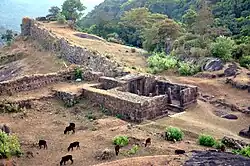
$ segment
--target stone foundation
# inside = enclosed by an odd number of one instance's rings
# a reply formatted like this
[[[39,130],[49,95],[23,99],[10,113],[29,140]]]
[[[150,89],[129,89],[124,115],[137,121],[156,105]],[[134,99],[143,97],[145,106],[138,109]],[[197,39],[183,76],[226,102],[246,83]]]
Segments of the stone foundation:
[[[45,74],[38,74],[29,76],[25,76],[20,78],[16,78],[15,80],[11,80],[2,82],[0,82],[0,95],[11,95],[14,93],[20,92],[23,91],[27,91],[36,89],[41,88],[47,85],[58,82],[67,80],[67,76],[68,78],[71,74],[72,76],[72,71],[64,71],[64,72]]]
[[[156,77],[151,76],[139,75],[129,75],[120,78],[100,77],[99,82],[83,89],[83,97],[99,104],[109,110],[109,114],[116,116],[117,115],[121,115],[123,119],[135,122],[141,122],[146,119],[153,119],[159,116],[166,115],[169,111],[176,112],[180,112],[187,108],[193,103],[197,102],[198,93],[198,89],[194,86],[173,84],[166,81],[161,80],[157,80]]]

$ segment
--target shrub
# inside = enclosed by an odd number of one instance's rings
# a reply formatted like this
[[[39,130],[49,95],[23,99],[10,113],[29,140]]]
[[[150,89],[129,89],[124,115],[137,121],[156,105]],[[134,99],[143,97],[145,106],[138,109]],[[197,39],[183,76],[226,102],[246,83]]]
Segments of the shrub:
[[[164,53],[155,53],[147,59],[148,64],[151,69],[152,69],[153,73],[155,73],[170,69],[175,68],[177,66],[177,62],[178,62],[174,57],[170,56],[166,56],[166,54]]]
[[[66,22],[66,18],[63,14],[59,13],[57,15],[57,22],[61,24],[65,24]]]
[[[92,114],[94,113],[90,112],[85,116],[85,117],[89,119],[90,120],[96,120],[96,116]]]
[[[217,40],[215,42],[211,44],[211,52],[213,56],[218,57],[226,61],[231,59],[232,57],[232,52],[235,46],[235,43],[233,39],[232,41],[232,39],[228,37],[221,36],[215,39]]]
[[[132,155],[135,154],[136,154],[139,149],[139,146],[138,145],[134,145],[128,152],[128,154],[131,154],[129,155],[133,154]]]
[[[18,138],[14,135],[8,135],[5,133],[1,131],[0,132],[0,158],[8,158],[12,156],[20,156],[22,154],[20,144]]]
[[[250,69],[250,55],[248,56],[243,56],[240,60],[239,62],[242,67],[246,67],[246,68]]]
[[[209,147],[213,147],[216,143],[216,141],[212,136],[203,134],[199,136],[198,140],[200,145],[206,146]]]
[[[239,150],[233,150],[232,152],[236,154],[242,155],[246,157],[250,157],[250,146],[246,146],[248,147],[244,147],[243,149]]]
[[[113,143],[116,145],[124,146],[128,145],[129,140],[127,136],[117,136],[113,139]]]
[[[190,50],[191,56],[194,57],[205,57],[210,55],[210,54],[209,50],[196,47],[192,47]]]
[[[166,129],[165,138],[169,141],[181,141],[183,139],[184,135],[185,134],[181,131],[182,130],[176,127],[171,127],[171,126],[167,128]]]
[[[222,149],[221,148],[223,145],[226,146],[220,141],[216,141],[214,145],[214,148],[218,149]]]
[[[81,68],[77,67],[75,70],[75,78],[78,79],[82,79],[82,72]]]
[[[179,65],[178,71],[180,75],[187,76],[193,75],[199,72],[200,71],[200,67],[198,65],[194,65],[190,63],[183,62],[179,62],[178,66]]]

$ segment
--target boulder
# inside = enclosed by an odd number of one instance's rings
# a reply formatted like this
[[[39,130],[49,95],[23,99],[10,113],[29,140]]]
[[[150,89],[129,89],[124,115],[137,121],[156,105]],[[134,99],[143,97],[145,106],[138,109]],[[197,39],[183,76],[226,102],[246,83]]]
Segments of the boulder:
[[[107,149],[109,148],[102,150],[103,151],[98,151],[95,156],[96,159],[101,160],[108,160],[114,157],[115,155],[115,151],[111,149]]]
[[[241,149],[246,146],[248,146],[248,144],[242,141],[238,140],[225,136],[221,141],[224,145],[230,148],[234,149],[238,150],[236,149]]]
[[[204,61],[206,62],[203,62],[202,69],[204,71],[215,71],[222,70],[224,66],[224,65],[223,61],[217,58],[208,58]]]
[[[227,114],[220,117],[231,120],[237,120],[238,118],[236,115],[232,114]]]
[[[248,138],[250,139],[250,125],[248,129],[244,129],[239,132],[239,136],[243,137]]]
[[[228,68],[224,70],[224,75],[227,77],[235,76],[237,72],[237,68],[232,67],[228,67]]]

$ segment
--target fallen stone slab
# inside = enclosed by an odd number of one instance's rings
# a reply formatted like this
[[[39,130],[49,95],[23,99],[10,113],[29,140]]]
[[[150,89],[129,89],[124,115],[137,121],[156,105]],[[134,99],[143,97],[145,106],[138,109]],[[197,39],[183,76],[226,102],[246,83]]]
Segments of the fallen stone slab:
[[[221,166],[228,165],[243,166],[250,165],[250,158],[247,158],[239,155],[235,155],[231,153],[218,152],[214,151],[192,151],[193,153],[191,158],[185,162],[183,166],[207,166],[205,165],[212,166]]]
[[[238,118],[236,115],[232,114],[227,114],[220,117],[223,118],[231,120],[237,120]]]

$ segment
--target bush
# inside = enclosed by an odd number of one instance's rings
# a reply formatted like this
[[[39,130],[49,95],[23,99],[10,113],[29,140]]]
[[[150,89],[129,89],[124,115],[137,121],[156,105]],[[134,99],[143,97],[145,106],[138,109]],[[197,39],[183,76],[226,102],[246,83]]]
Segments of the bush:
[[[190,64],[192,63],[179,62],[178,66],[179,65],[178,71],[180,75],[186,76],[190,76],[195,74],[199,72],[200,71],[200,67],[196,65]]]
[[[223,145],[224,147],[225,145],[220,141],[216,141],[214,145],[214,148],[219,149],[221,149]]]
[[[113,143],[116,145],[124,146],[128,145],[129,140],[127,136],[117,136],[113,139]]]
[[[8,158],[12,156],[20,156],[22,154],[20,144],[18,138],[14,135],[8,135],[5,133],[1,131],[0,132],[0,158]]]
[[[210,54],[209,50],[196,47],[192,47],[190,50],[191,56],[194,57],[205,57],[210,55]]]
[[[198,140],[200,145],[207,146],[208,147],[212,147],[216,144],[216,140],[211,136],[209,135],[205,135],[203,134],[199,136]]]
[[[61,24],[65,24],[66,22],[66,18],[63,14],[59,13],[57,15],[57,22]]]
[[[166,129],[165,138],[169,141],[181,141],[183,139],[184,135],[184,134],[181,130],[181,129],[175,127],[171,127],[171,126],[167,128]]]
[[[82,69],[78,67],[75,69],[75,78],[78,79],[82,79]]]
[[[164,53],[155,53],[147,59],[147,60],[149,67],[153,70],[153,74],[155,71],[155,73],[170,69],[175,68],[177,66],[177,62],[178,62],[174,57],[170,56],[166,56],[166,54]]]
[[[250,55],[248,56],[243,56],[240,60],[239,62],[242,67],[246,67],[246,68],[250,69]]]
[[[233,150],[233,153],[245,156],[246,157],[250,157],[250,146],[246,146],[248,147],[244,147],[243,149],[239,150]]]
[[[133,154],[132,155],[135,154],[136,154],[139,149],[139,146],[138,145],[134,145],[128,152],[128,154],[131,154],[129,155]]]
[[[232,60],[232,51],[234,50],[235,44],[234,40],[230,39],[232,38],[222,36],[215,39],[217,40],[215,42],[211,44],[211,52],[213,56],[220,58],[226,61],[230,60],[231,58]]]

